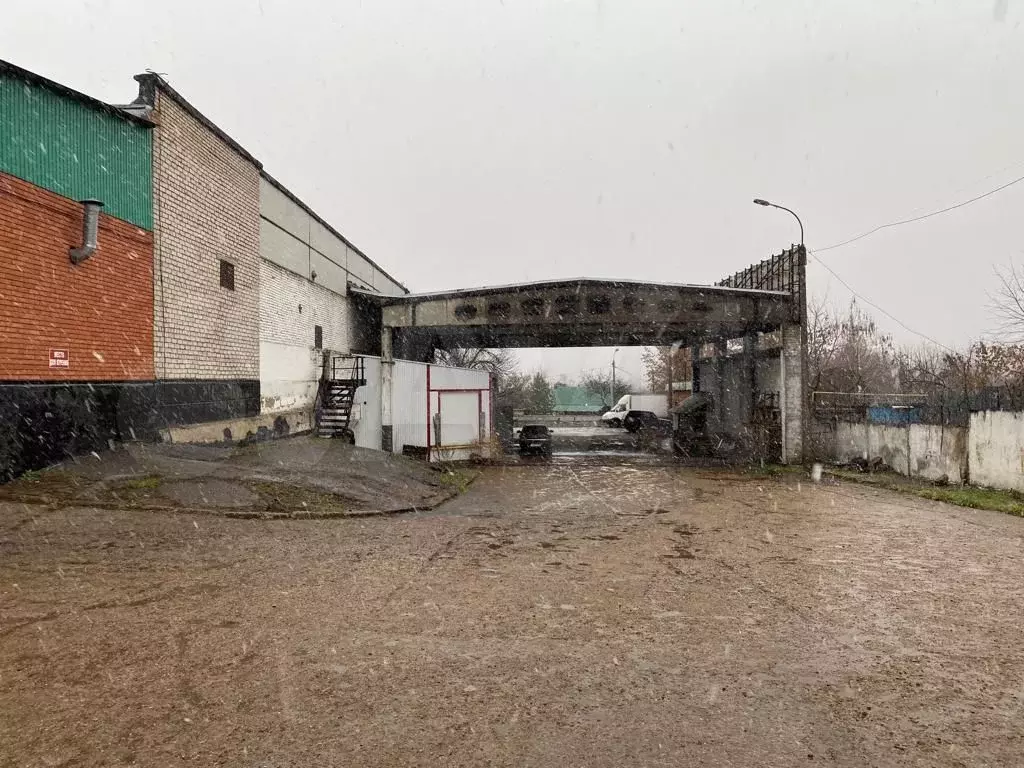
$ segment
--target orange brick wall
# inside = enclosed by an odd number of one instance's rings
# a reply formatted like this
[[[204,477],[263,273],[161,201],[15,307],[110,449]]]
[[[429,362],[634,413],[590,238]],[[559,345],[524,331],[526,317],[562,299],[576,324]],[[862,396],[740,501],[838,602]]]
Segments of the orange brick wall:
[[[83,212],[81,204],[0,172],[0,380],[75,381],[153,380],[153,234],[111,216],[101,215],[96,253],[78,267],[70,264],[69,249],[81,245]],[[49,368],[50,349],[52,348],[69,350],[70,368]]]

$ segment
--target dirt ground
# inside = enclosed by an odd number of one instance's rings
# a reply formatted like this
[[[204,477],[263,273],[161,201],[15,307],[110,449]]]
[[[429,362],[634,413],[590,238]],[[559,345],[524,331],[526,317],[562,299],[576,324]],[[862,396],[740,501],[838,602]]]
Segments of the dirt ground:
[[[114,451],[77,457],[55,467],[0,486],[0,501],[31,502],[60,506],[133,507],[137,510],[171,510],[217,512],[244,517],[261,516],[307,515],[314,506],[319,514],[372,514],[432,508],[452,496],[452,483],[445,483],[442,474],[413,459],[306,436],[247,445],[228,443],[198,445],[133,443]]]
[[[467,493],[432,512],[380,518],[294,521],[234,520],[166,513],[0,504],[0,763],[21,766],[459,766],[1012,766],[1024,755],[1024,653],[1021,649],[1023,519],[968,510],[852,485],[812,486],[794,476],[772,479],[647,464],[555,463],[487,469]]]

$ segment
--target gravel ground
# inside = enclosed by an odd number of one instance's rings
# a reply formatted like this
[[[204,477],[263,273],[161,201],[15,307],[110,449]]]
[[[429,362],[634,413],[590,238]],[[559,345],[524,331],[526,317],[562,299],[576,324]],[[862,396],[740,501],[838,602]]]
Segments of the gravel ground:
[[[1020,649],[1022,519],[966,510],[852,485],[825,486],[665,466],[559,462],[488,469],[466,494],[434,511],[399,517],[322,521],[242,521],[174,514],[0,504],[0,763],[22,766],[178,765],[307,766],[499,765],[504,766],[1019,766],[1024,752],[1024,656]]]

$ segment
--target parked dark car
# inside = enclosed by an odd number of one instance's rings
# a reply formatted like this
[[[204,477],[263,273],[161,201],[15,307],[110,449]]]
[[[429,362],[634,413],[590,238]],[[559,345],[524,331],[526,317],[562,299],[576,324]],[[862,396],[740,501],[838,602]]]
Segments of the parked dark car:
[[[658,417],[655,413],[648,411],[631,410],[626,412],[622,420],[622,424],[625,429],[632,433],[638,432],[642,429],[648,429],[660,434],[669,435],[672,430],[672,426],[671,421]]]
[[[552,455],[552,441],[551,430],[545,425],[527,425],[522,427],[519,434],[519,446],[521,455],[533,454]]]

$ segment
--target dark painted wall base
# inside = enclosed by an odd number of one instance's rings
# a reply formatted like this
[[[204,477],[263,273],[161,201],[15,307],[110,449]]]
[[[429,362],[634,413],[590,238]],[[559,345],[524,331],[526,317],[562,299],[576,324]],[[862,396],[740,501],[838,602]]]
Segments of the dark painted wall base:
[[[0,483],[9,480],[25,471],[42,468],[71,456],[107,448],[111,441],[160,440],[160,430],[172,424],[179,425],[259,415],[260,385],[258,380],[173,380],[146,382],[48,383],[0,382]]]

